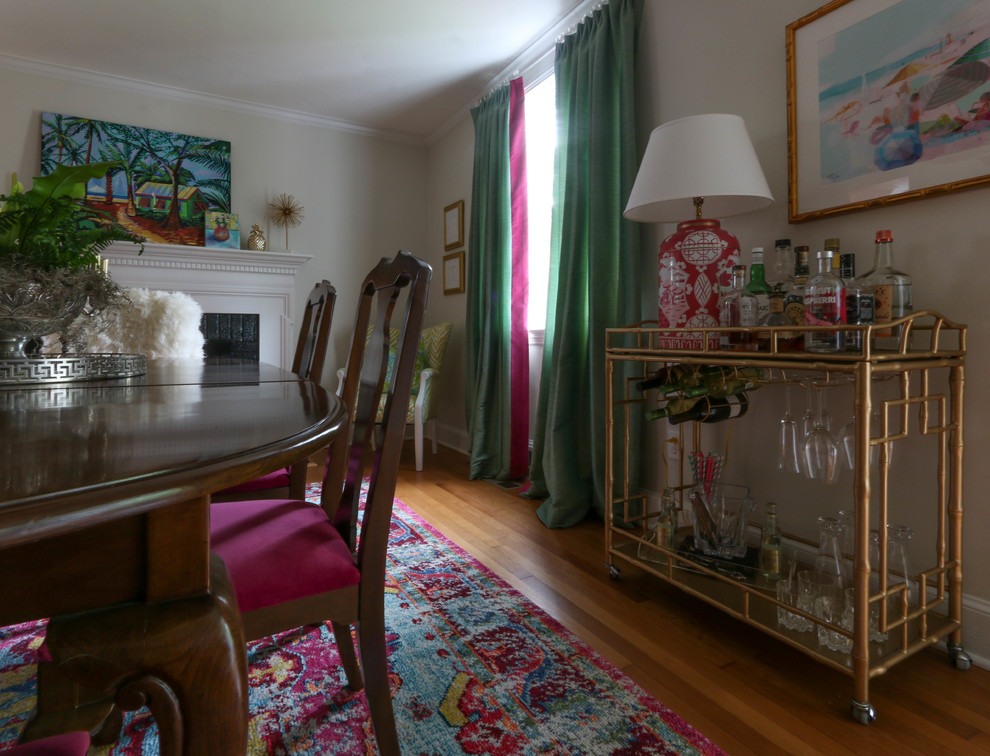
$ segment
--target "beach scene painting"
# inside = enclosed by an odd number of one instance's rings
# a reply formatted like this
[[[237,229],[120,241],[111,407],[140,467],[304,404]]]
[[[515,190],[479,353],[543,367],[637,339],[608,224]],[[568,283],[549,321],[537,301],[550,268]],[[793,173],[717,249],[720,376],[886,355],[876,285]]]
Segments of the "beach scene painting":
[[[47,176],[58,164],[77,165],[106,161],[117,163],[103,178],[88,182],[85,203],[105,213],[126,228],[140,235],[148,242],[204,246],[204,225],[207,212],[230,213],[230,142],[49,112],[43,112],[41,122],[41,174]]]
[[[835,184],[871,174],[875,175],[948,156],[958,159],[961,153],[990,145],[990,3],[967,0],[903,0],[817,42],[818,83],[819,179],[822,185]]]

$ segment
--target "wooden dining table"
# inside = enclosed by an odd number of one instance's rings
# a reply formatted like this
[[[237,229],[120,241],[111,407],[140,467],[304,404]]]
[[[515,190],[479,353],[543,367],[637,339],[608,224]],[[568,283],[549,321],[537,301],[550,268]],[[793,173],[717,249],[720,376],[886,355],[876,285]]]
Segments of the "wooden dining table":
[[[0,626],[50,617],[38,668],[38,705],[21,738],[26,740],[75,729],[98,731],[105,741],[119,734],[120,712],[148,706],[159,727],[160,754],[243,755],[247,741],[247,662],[236,600],[223,562],[210,551],[209,494],[305,458],[327,445],[346,426],[346,410],[338,398],[320,386],[277,367],[240,360],[209,358],[168,364],[149,361],[145,375],[107,380],[0,386]]]

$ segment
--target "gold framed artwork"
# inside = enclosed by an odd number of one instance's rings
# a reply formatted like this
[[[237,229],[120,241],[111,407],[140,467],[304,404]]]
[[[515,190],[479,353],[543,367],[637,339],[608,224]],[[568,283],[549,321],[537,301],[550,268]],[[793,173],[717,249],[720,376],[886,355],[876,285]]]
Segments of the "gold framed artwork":
[[[465,291],[464,269],[464,251],[463,250],[443,256],[443,294],[449,294],[460,293]]]
[[[965,0],[834,0],[786,27],[789,222],[798,222],[898,203],[990,184],[990,30],[990,3]]]
[[[443,213],[444,235],[444,249],[449,251],[463,245],[464,207],[464,200],[459,200],[445,207]]]

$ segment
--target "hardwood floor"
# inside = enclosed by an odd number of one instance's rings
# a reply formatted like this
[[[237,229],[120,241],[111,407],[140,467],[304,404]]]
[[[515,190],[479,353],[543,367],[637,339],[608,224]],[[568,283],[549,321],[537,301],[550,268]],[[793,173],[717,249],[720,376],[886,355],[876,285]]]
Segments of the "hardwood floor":
[[[870,696],[878,721],[866,727],[853,721],[848,712],[853,680],[645,573],[624,567],[620,580],[611,580],[605,565],[603,526],[600,519],[562,530],[547,530],[534,515],[538,503],[483,481],[468,481],[466,457],[442,446],[438,456],[426,453],[423,473],[415,473],[412,442],[405,443],[396,495],[409,507],[575,633],[663,703],[733,756],[779,754],[990,754],[990,671],[974,667],[964,672],[951,667],[939,650],[926,650],[871,681]]]

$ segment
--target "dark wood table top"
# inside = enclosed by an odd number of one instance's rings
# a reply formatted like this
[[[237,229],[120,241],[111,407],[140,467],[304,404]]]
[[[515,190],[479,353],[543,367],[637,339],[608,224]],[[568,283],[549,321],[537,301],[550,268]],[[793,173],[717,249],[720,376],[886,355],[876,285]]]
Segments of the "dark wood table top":
[[[138,513],[214,491],[293,462],[325,446],[343,424],[347,414],[339,399],[322,387],[271,365],[219,358],[166,364],[150,361],[146,376],[109,381],[5,386],[0,389],[0,546],[9,546]]]

